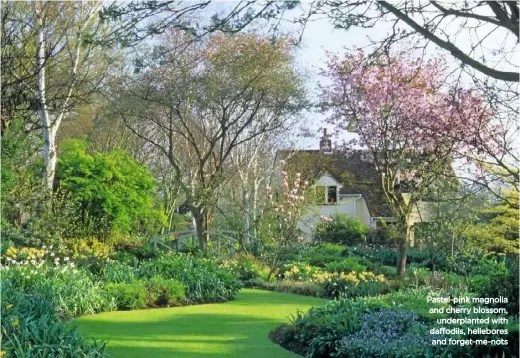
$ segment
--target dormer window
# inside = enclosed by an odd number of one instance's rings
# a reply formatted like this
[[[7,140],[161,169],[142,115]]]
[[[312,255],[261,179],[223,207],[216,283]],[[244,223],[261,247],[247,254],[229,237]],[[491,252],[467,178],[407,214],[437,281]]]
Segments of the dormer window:
[[[325,204],[325,205],[330,204],[334,204],[338,202],[338,187],[336,186],[315,186],[318,200],[318,203]],[[321,197],[322,199],[319,198]]]
[[[337,203],[337,187],[335,186],[328,186],[327,189],[327,202],[328,204]]]

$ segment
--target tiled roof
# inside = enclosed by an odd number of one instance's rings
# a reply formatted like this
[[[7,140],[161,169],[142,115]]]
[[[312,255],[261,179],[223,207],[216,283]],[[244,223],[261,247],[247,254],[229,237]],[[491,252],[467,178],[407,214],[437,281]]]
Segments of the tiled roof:
[[[300,172],[303,178],[312,182],[318,179],[322,175],[327,172],[342,184],[340,194],[362,194],[367,204],[370,215],[385,217],[392,216],[389,208],[386,202],[386,198],[381,186],[380,178],[378,173],[371,163],[363,159],[364,155],[363,150],[353,150],[346,152],[323,153],[318,150],[279,150],[276,157],[281,160],[285,160],[287,164],[284,169],[291,172]]]

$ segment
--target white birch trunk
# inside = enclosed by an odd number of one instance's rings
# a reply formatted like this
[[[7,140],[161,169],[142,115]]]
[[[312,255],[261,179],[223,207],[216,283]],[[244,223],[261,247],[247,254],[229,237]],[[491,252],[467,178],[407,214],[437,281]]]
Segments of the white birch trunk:
[[[46,83],[45,62],[46,58],[45,51],[45,41],[42,14],[42,6],[40,0],[36,0],[33,4],[34,8],[35,24],[36,58],[36,62],[38,78],[38,90],[37,90],[39,102],[38,114],[42,128],[43,148],[43,172],[44,188],[50,191],[52,190],[57,159],[56,152],[56,142],[48,109],[46,98]]]
[[[243,194],[244,217],[244,245],[247,249],[249,247],[250,243],[249,237],[250,233],[249,211],[249,191],[247,187],[247,183],[244,183]]]
[[[253,188],[253,195],[252,212],[252,216],[254,224],[253,235],[253,243],[256,244],[258,240],[257,233],[257,227],[258,223],[257,222],[258,200],[258,188],[260,184],[260,180],[255,176]]]
[[[81,52],[81,40],[83,33],[98,12],[101,8],[102,2],[98,2],[91,10],[79,25],[77,31],[76,44],[74,50],[74,54],[71,65],[70,81],[65,98],[57,114],[52,116],[49,114],[46,90],[46,62],[48,59],[45,50],[45,25],[43,21],[43,6],[41,0],[35,0],[33,4],[34,8],[35,21],[36,63],[38,82],[38,91],[37,89],[39,104],[38,114],[42,128],[43,150],[43,179],[45,189],[52,191],[56,168],[57,160],[57,148],[56,141],[58,129],[68,108],[70,102],[76,85],[77,75]],[[83,4],[80,3],[80,17],[83,18],[84,12]]]

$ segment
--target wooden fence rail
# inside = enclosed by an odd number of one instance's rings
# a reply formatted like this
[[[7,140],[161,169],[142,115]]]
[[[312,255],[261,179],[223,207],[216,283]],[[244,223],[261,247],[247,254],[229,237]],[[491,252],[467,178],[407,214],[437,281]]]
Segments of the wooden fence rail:
[[[160,248],[167,249],[173,252],[177,252],[188,249],[198,247],[198,242],[197,235],[195,230],[181,230],[183,231],[170,232],[154,236],[149,239],[154,248]],[[229,230],[209,230],[204,232],[204,234],[209,234],[213,238],[212,242],[216,243],[216,250],[219,255],[222,249],[229,249],[231,258],[233,258],[239,244],[239,241],[232,236],[237,236],[241,233]],[[190,238],[191,240],[191,247],[190,244]]]

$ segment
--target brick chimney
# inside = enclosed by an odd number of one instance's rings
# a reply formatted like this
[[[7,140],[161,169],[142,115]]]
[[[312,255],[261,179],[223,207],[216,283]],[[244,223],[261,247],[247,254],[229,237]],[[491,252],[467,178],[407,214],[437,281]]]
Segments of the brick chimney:
[[[320,152],[325,153],[332,153],[332,146],[331,135],[329,134],[327,134],[327,129],[325,128],[323,128],[323,135],[320,140]]]

